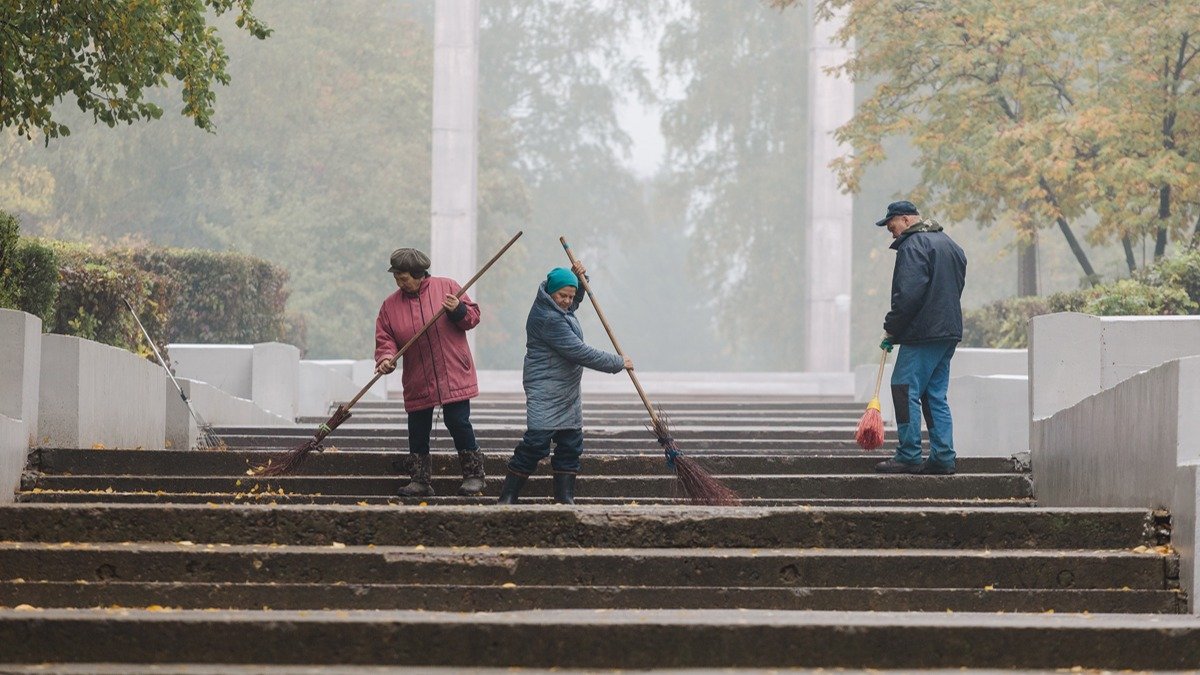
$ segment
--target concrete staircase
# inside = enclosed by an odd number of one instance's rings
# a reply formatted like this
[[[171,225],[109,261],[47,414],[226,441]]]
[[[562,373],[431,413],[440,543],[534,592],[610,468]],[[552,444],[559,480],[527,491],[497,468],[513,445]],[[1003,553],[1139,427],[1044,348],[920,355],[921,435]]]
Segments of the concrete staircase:
[[[871,467],[887,453],[863,453],[851,441],[861,405],[841,401],[664,399],[681,447],[746,498],[742,508],[693,507],[681,503],[635,398],[588,398],[586,418],[587,453],[576,508],[550,505],[548,476],[533,477],[522,506],[494,507],[505,460],[524,427],[521,400],[497,395],[474,402],[472,417],[487,458],[490,498],[451,497],[460,479],[447,432],[435,427],[436,497],[402,503],[395,495],[405,434],[399,403],[362,403],[300,475],[267,480],[248,475],[247,470],[308,437],[318,418],[298,429],[244,428],[219,429],[229,448],[219,451],[43,449],[34,453],[19,504],[0,511],[0,664],[74,663],[132,673],[138,664],[368,665],[604,668],[795,667],[1181,668],[1200,666],[1200,624],[1185,613],[1166,514],[1134,509],[1073,510],[1037,508],[1026,466],[1008,459],[962,458],[956,476],[877,476]]]

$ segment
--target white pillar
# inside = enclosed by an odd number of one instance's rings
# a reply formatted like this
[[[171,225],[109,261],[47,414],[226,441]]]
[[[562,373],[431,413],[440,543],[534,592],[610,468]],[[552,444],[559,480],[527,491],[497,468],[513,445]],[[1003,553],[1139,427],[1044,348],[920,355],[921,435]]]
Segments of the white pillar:
[[[431,245],[432,272],[438,276],[448,276],[463,284],[474,274],[476,263],[476,228],[479,10],[478,0],[435,0],[432,158]]]
[[[845,10],[838,10],[830,21],[816,22],[810,1],[808,11],[812,28],[810,44],[808,88],[810,139],[805,271],[808,283],[808,299],[806,310],[805,370],[812,372],[847,372],[850,368],[850,316],[853,208],[851,195],[843,194],[829,163],[850,150],[834,139],[833,132],[852,118],[854,111],[854,86],[853,81],[828,74],[825,69],[845,63],[852,55],[853,43],[842,46],[835,36],[845,22]]]

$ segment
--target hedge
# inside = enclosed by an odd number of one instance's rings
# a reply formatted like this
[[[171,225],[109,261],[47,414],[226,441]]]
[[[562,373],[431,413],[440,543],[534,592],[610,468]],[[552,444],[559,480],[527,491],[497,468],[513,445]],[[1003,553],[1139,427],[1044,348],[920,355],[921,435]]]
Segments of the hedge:
[[[974,347],[1027,348],[1027,324],[1032,317],[1049,313],[1073,311],[1100,316],[1143,315],[1183,315],[1200,313],[1200,251],[1191,250],[1140,271],[1132,277],[1080,290],[1049,295],[1002,300],[965,313],[963,346]]]
[[[20,237],[17,220],[0,211],[0,307],[19,309],[41,317],[45,331],[92,339],[143,354],[150,352],[123,300],[128,298],[155,342],[164,347],[168,342],[235,343],[286,341],[303,349],[303,318],[287,315],[285,308],[288,297],[287,272],[260,259],[234,253],[148,247],[106,249],[80,244]]]

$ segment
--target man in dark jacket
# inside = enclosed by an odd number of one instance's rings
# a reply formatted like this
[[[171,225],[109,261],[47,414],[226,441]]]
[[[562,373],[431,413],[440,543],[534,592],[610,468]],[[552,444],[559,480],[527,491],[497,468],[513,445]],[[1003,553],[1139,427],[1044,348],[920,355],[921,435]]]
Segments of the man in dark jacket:
[[[951,360],[962,337],[961,295],[964,287],[967,260],[964,251],[947,235],[936,221],[922,217],[910,201],[898,201],[889,205],[886,216],[875,224],[887,228],[895,240],[890,247],[897,252],[891,291],[891,308],[884,321],[885,337],[880,346],[890,352],[894,345],[901,345],[891,380],[899,440],[894,457],[878,464],[876,470],[883,473],[953,474],[955,469],[951,413],[947,400]],[[921,409],[929,429],[930,457],[922,463],[921,448]]]

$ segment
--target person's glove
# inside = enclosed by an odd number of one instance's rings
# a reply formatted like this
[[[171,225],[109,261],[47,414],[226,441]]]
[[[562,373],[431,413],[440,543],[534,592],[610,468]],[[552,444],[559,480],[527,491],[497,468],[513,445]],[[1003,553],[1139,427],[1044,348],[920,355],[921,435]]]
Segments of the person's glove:
[[[894,346],[891,340],[891,336],[885,336],[879,345],[881,350],[883,350],[889,353],[893,351]]]

